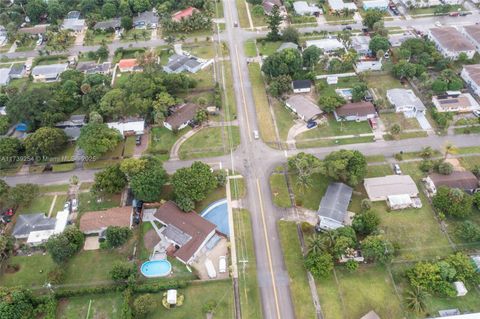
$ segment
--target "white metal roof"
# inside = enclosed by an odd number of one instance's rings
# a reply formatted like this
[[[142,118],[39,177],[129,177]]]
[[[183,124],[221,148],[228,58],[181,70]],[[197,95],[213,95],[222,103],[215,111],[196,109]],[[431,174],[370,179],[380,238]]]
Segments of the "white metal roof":
[[[398,195],[391,195],[387,197],[388,201],[390,204],[390,206],[407,205],[413,204],[412,203],[412,201],[411,197],[407,194],[402,194]]]
[[[106,123],[109,128],[113,128],[118,130],[123,136],[124,132],[130,131],[134,131],[136,135],[140,135],[144,133],[144,127],[145,125],[144,120],[136,120],[138,121],[118,122],[114,122]]]
[[[344,48],[343,44],[337,39],[335,38],[325,38],[327,39],[310,40],[306,41],[306,47],[312,46],[312,45],[317,47],[325,51],[333,51],[335,50]]]

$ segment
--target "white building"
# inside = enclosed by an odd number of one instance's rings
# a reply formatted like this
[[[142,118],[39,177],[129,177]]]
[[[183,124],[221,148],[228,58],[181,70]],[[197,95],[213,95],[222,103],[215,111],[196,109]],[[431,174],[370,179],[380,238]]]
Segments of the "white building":
[[[109,128],[117,129],[122,135],[122,136],[137,135],[143,135],[144,133],[145,125],[145,121],[142,119],[138,120],[129,120],[118,122],[112,122],[106,123]]]
[[[306,47],[315,46],[321,49],[326,53],[335,51],[341,49],[345,49],[344,45],[336,38],[324,38],[326,39],[311,40],[307,40],[306,43]]]
[[[394,106],[396,113],[403,112],[406,117],[415,117],[419,113],[425,113],[425,107],[421,100],[418,98],[412,90],[402,89],[399,88],[387,90],[386,94],[388,101]]]
[[[0,86],[4,86],[9,84],[11,78],[10,75],[10,68],[0,68]]]
[[[371,38],[368,36],[360,35],[355,36],[351,37],[351,45],[354,50],[358,53],[364,55],[368,54],[370,52],[369,45]]]
[[[363,1],[363,9],[365,10],[374,9],[383,10],[387,10],[388,8],[388,4],[389,4],[388,0],[369,0],[367,1]]]
[[[434,42],[436,47],[444,57],[453,59],[457,59],[461,53],[465,53],[468,58],[472,58],[475,53],[475,46],[459,31],[454,27],[443,27],[439,28],[434,28],[430,29],[428,33],[428,37]]]
[[[322,12],[320,8],[313,4],[310,4],[305,1],[297,1],[293,3],[293,7],[296,14],[303,16],[309,16],[313,15],[318,16]]]
[[[357,73],[359,73],[369,71],[381,71],[382,67],[382,61],[380,60],[376,61],[358,61],[355,65],[355,69]]]
[[[389,197],[397,195],[407,195],[411,197],[418,197],[419,191],[415,183],[412,178],[408,175],[387,175],[387,176],[371,178],[366,178],[364,181],[364,186],[368,196],[371,201],[387,201]]]
[[[61,73],[67,70],[68,64],[64,63],[65,64],[58,64],[42,65],[36,66],[32,69],[31,73],[34,82],[53,82],[58,81]]]
[[[352,195],[353,189],[345,184],[341,183],[330,183],[322,199],[317,213],[319,220],[317,226],[320,230],[330,230],[342,227],[346,224],[348,224],[348,215],[347,211]]]
[[[331,10],[336,11],[340,11],[345,9],[352,10],[357,10],[357,6],[352,2],[345,2],[342,0],[328,0],[328,4]]]
[[[471,112],[475,110],[479,110],[480,106],[476,100],[475,100],[471,94],[467,93],[461,93],[461,94],[438,96],[433,96],[432,101],[438,112]]]
[[[476,24],[472,25],[463,27],[463,32],[465,35],[471,42],[476,48],[476,49],[480,54],[480,25]]]
[[[303,120],[307,122],[316,118],[320,116],[323,112],[317,105],[303,95],[294,95],[285,100],[285,104],[291,111],[295,113]]]
[[[464,65],[464,66],[461,73],[462,80],[463,79],[476,95],[480,97],[480,64],[475,64],[477,65]]]

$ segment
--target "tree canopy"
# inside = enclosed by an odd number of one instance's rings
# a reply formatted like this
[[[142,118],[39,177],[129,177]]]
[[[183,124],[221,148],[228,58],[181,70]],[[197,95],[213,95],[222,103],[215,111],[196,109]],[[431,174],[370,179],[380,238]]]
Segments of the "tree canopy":
[[[109,128],[106,124],[94,123],[90,123],[82,127],[80,135],[77,141],[77,145],[84,151],[86,155],[91,156],[99,156],[105,153],[114,149],[122,139],[122,137],[118,130]]]
[[[367,162],[363,154],[355,150],[338,150],[327,155],[322,163],[322,172],[326,175],[332,178],[346,183],[352,186],[356,185],[363,181],[367,171]]]
[[[463,218],[469,216],[472,212],[472,208],[473,200],[472,196],[468,195],[463,191],[457,188],[450,188],[442,186],[437,189],[437,193],[433,196],[432,201],[434,208],[443,214],[450,217]]]
[[[84,239],[84,235],[77,227],[73,226],[69,226],[61,233],[53,236],[49,238],[46,244],[47,250],[55,263],[59,264],[63,263],[67,261],[71,258],[83,247]]]
[[[50,157],[54,156],[66,146],[68,139],[64,131],[58,128],[43,127],[26,137],[24,144],[25,144],[26,155],[34,157],[43,157],[45,161]]]
[[[133,174],[130,178],[130,184],[132,191],[136,198],[148,202],[158,201],[163,187],[167,180],[167,174],[163,168],[162,163],[158,160],[153,158],[149,158],[145,164],[145,168]]]
[[[120,193],[124,189],[127,184],[127,178],[120,168],[120,164],[114,164],[95,174],[94,181],[91,190],[94,194],[113,194]]]

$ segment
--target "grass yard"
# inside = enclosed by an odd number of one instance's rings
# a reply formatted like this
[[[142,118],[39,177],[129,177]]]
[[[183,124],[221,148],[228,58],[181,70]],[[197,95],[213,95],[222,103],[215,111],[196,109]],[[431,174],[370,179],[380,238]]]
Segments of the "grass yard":
[[[279,235],[284,257],[285,264],[290,278],[290,290],[295,312],[295,318],[310,319],[316,318],[315,310],[310,292],[307,276],[307,272],[303,263],[303,257],[297,232],[296,224],[293,222],[278,221],[278,227]]]
[[[123,156],[126,157],[131,157],[134,155],[136,144],[136,137],[134,136],[128,136],[125,141],[125,146],[123,152]]]
[[[59,300],[59,303],[57,309],[57,314],[56,318],[61,319],[67,319],[112,318],[121,318],[121,312],[123,301],[123,297],[121,293],[112,293],[108,294],[104,294],[86,295],[78,297],[72,297]]]
[[[195,211],[199,213],[200,213],[208,206],[212,203],[221,199],[227,198],[226,197],[226,191],[225,187],[219,187],[207,195],[207,197],[203,200],[195,204]]]
[[[253,8],[252,4],[248,3],[250,4],[248,4],[251,15],[252,20],[254,27],[266,27],[267,25],[267,19],[266,21],[267,16],[264,14],[257,15],[253,13],[252,7]]]
[[[48,214],[50,207],[54,197],[53,195],[48,195],[40,194],[33,200],[29,206],[25,207],[20,206],[19,210],[22,214],[39,213],[43,213]]]
[[[176,133],[176,134],[164,127],[155,127],[151,129],[151,139],[148,148],[148,152],[154,155],[158,155],[163,160],[168,160],[170,151],[173,145],[179,137],[191,130],[190,125]]]
[[[106,195],[101,202],[98,202],[96,197],[95,197],[89,192],[87,193],[79,193],[79,207],[78,209],[80,213],[88,212],[89,211],[93,211],[106,210],[106,209],[119,206],[120,202],[121,194]]]
[[[51,217],[55,217],[58,212],[63,210],[65,202],[67,201],[67,195],[65,194],[63,195],[58,195],[52,210]]]
[[[239,283],[240,299],[242,311],[242,317],[246,319],[258,319],[262,318],[262,308],[260,302],[260,298],[257,277],[256,260],[254,250],[252,228],[250,214],[247,210],[241,209],[236,209],[233,211],[233,215],[235,230],[235,235],[237,251],[237,261],[249,261],[246,263],[238,263],[239,275]]]
[[[457,154],[461,154],[459,155],[465,154],[480,153],[480,146],[475,146],[471,147],[466,147],[458,148],[457,150]]]
[[[55,185],[40,185],[39,188],[40,193],[59,192],[67,192],[69,188],[69,185],[67,184],[57,184]]]
[[[261,137],[264,142],[268,144],[275,143],[277,140],[273,120],[270,112],[268,98],[265,89],[265,85],[262,76],[259,64],[257,63],[250,63],[248,65],[251,84],[252,84],[253,96],[255,104],[259,129]]]
[[[149,30],[144,30],[132,29],[130,30],[122,33],[120,40],[122,42],[129,42],[136,41],[134,42],[142,41],[146,41],[150,40],[151,36],[151,31]]]
[[[368,178],[379,177],[388,175],[392,175],[393,173],[392,167],[388,164],[384,164],[380,165],[371,165],[367,166],[367,173],[366,177]]]
[[[75,152],[76,146],[76,145],[72,143],[70,144],[55,156],[54,155],[54,159],[59,162],[68,161],[72,161]]]
[[[244,197],[246,193],[246,189],[245,182],[244,178],[237,178],[233,179],[230,179],[230,188],[231,196],[232,200],[236,200],[240,199]]]
[[[472,170],[477,166],[480,166],[480,156],[466,156],[468,157],[463,157],[459,158],[459,160],[462,166],[466,169],[471,171]]]
[[[87,30],[85,36],[84,41],[84,45],[100,45],[104,43],[108,43],[107,44],[112,42],[115,36],[115,32],[105,32],[101,31]]]
[[[470,127],[456,128],[454,130],[455,134],[476,134],[480,133],[480,126],[468,126]]]
[[[388,103],[386,97],[386,91],[389,89],[398,88],[402,88],[404,87],[399,80],[394,78],[391,74],[382,74],[380,75],[376,74],[365,77],[369,88],[372,88],[376,95],[380,98],[382,98],[385,103]]]
[[[279,133],[280,138],[282,141],[286,141],[288,136],[289,129],[294,125],[294,119],[293,115],[281,102],[276,99],[272,99],[272,107],[275,117],[277,126]]]
[[[223,97],[223,109],[224,121],[230,121],[236,119],[237,105],[236,106],[235,94],[233,88],[234,87],[233,80],[232,68],[231,64],[226,61],[222,61],[225,72],[225,77],[226,97],[227,98]]]
[[[403,113],[382,113],[381,115],[381,119],[385,125],[388,131],[388,129],[395,124],[399,124],[402,130],[418,129],[422,129],[421,128],[416,118],[406,118]]]
[[[50,256],[46,255],[37,254],[30,256],[14,256],[9,258],[7,262],[10,265],[19,265],[19,269],[16,273],[3,272],[0,278],[0,286],[25,286],[26,288],[45,284],[48,272],[54,269],[55,265]]]
[[[31,51],[35,49],[36,45],[36,40],[32,38],[28,38],[23,44],[18,44],[15,50],[15,52],[22,52]]]
[[[418,8],[409,9],[409,11],[410,15],[435,15],[436,6],[432,6],[432,7]],[[459,11],[464,9],[462,5],[451,5],[448,11],[449,12]]]
[[[216,306],[214,310],[214,318],[234,318],[233,286],[231,280],[218,280],[216,281],[198,283],[193,283],[186,288],[178,291],[179,293],[183,294],[185,298],[183,306],[173,309],[166,309],[161,305],[162,293],[153,294],[159,305],[156,309],[155,312],[145,317],[148,319],[167,319],[190,318],[202,318],[205,316],[202,308],[207,302],[216,301]]]
[[[187,44],[182,45],[182,49],[190,53],[195,56],[206,59],[211,59],[215,57],[215,52],[213,43],[209,42],[208,42],[203,41],[195,43]]]
[[[329,139],[308,141],[298,142],[296,143],[296,147],[300,149],[301,148],[324,147],[340,145],[354,144],[363,143],[369,143],[373,142],[373,136],[364,136],[362,137],[356,137],[336,139]]]
[[[402,153],[402,158],[403,160],[416,159],[422,159],[421,156],[421,152],[406,152]],[[436,150],[433,150],[432,158],[433,157],[437,157],[442,155],[440,151]]]
[[[392,136],[391,134],[387,134],[383,135],[384,139],[387,141],[395,140],[410,139],[414,138],[427,137],[428,135],[428,133],[424,131],[416,131],[412,132],[403,132],[396,136]]]
[[[236,5],[238,13],[239,22],[239,26],[242,28],[250,28],[250,24],[249,22],[247,10],[248,10],[248,5],[246,1],[244,0],[236,0]]]
[[[244,52],[247,57],[253,57],[257,56],[256,45],[255,40],[251,39],[244,42]]]
[[[74,170],[76,168],[76,164],[74,163],[64,163],[62,164],[56,164],[52,165],[52,172],[65,172]]]
[[[322,79],[317,81],[316,89],[317,93],[319,96],[326,95],[331,96],[336,95],[335,89],[346,88],[354,88],[352,87],[358,84],[363,83],[357,76],[353,76],[351,77],[344,77],[338,78],[338,83],[333,85],[329,85],[326,80]]]
[[[365,156],[366,159],[368,163],[372,163],[383,162],[385,161],[385,156],[383,155],[372,155],[370,156]]]
[[[282,173],[273,173],[270,177],[270,187],[274,204],[278,207],[287,208],[292,206],[287,186],[284,174]]]
[[[295,202],[297,206],[301,206],[314,211],[318,210],[321,199],[326,191],[327,187],[330,182],[329,178],[319,173],[317,173],[312,175],[313,183],[310,188],[305,189],[300,186],[297,180],[297,176],[289,173],[289,181],[294,193],[295,197]]]
[[[344,122],[337,122],[333,117],[329,116],[328,122],[315,128],[301,134],[296,137],[297,142],[298,141],[326,137],[346,135],[355,135],[368,133],[372,133],[371,128],[367,121],[358,122],[354,121]]]
[[[260,41],[256,43],[258,44],[257,45],[260,55],[267,56],[274,54],[278,48],[279,48],[282,43],[282,41],[272,41],[274,42],[268,41]]]
[[[205,89],[211,89],[215,86],[213,75],[213,68],[214,67],[210,66],[193,74],[189,74],[189,77],[194,79],[198,82],[197,83],[196,89],[200,90]]]
[[[197,133],[188,139],[180,146],[179,153],[180,159],[189,159],[218,156],[230,153],[230,149],[235,149],[240,143],[240,137],[239,128],[236,126],[229,126],[227,127],[207,127],[203,128]]]

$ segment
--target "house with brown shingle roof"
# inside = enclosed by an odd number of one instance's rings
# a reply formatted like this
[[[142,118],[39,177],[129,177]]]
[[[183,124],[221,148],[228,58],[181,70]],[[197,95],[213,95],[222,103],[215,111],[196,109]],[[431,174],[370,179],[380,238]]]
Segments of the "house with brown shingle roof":
[[[163,123],[166,128],[172,131],[175,130],[180,130],[184,128],[188,125],[194,120],[196,113],[200,106],[196,104],[192,103],[187,103],[175,107],[172,111],[172,114],[167,117]]]
[[[173,256],[185,264],[190,264],[195,258],[200,251],[216,233],[216,225],[205,219],[199,215],[194,211],[188,212],[183,212],[173,201],[168,201],[158,208],[153,217],[164,226],[160,230],[162,234],[169,240],[174,248]]]
[[[458,188],[463,190],[466,192],[471,194],[475,192],[479,189],[479,185],[477,177],[473,173],[469,171],[455,171],[448,175],[445,175],[437,173],[433,173],[426,177],[424,180],[427,190],[433,194],[436,194],[438,188],[443,186],[451,188]]]
[[[112,208],[102,211],[95,211],[87,212],[82,215],[80,219],[80,223],[79,227],[81,231],[85,234],[97,234],[99,235],[106,230],[109,226],[126,227],[131,227],[132,223],[132,206],[125,206],[123,207],[116,207]]]
[[[348,103],[337,108],[334,112],[335,119],[338,121],[344,120],[345,121],[367,121],[368,119],[375,118],[377,114],[374,106],[371,102],[362,101],[358,102]]]
[[[475,53],[475,46],[459,31],[454,27],[440,27],[430,29],[428,33],[428,37],[434,42],[436,47],[444,57],[454,59],[458,59],[458,57],[461,53],[465,53],[468,58],[472,58]]]
[[[477,96],[480,96],[480,64],[476,64],[474,65],[464,65],[463,70],[462,68],[461,76],[462,78]]]
[[[474,25],[464,26],[463,28],[463,32],[466,36],[467,40],[468,38],[476,48],[479,53],[480,51],[480,25],[476,24]]]

